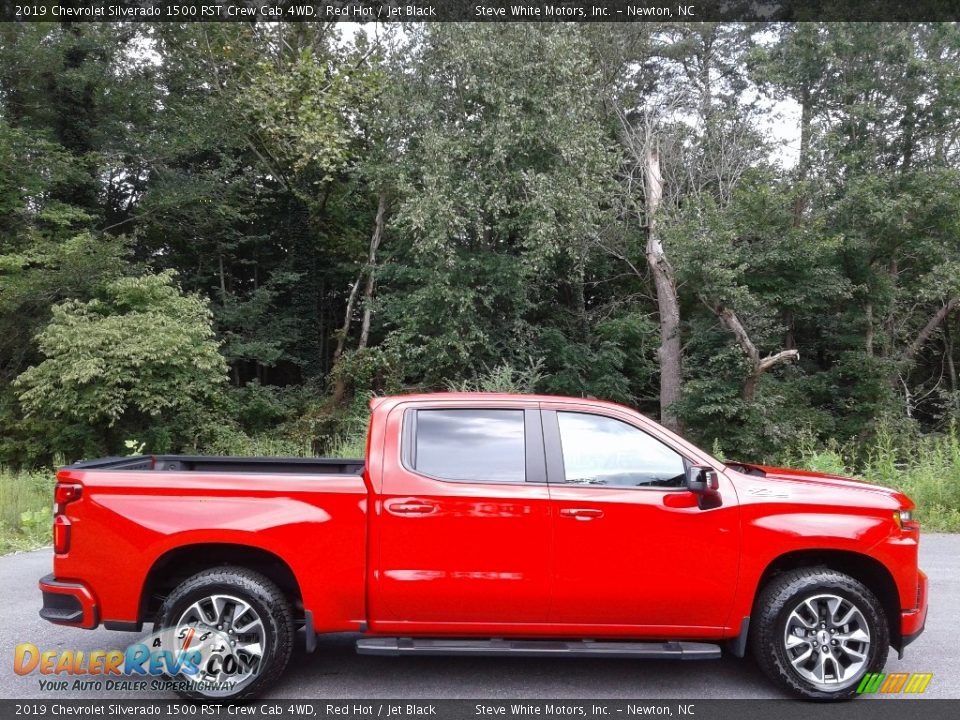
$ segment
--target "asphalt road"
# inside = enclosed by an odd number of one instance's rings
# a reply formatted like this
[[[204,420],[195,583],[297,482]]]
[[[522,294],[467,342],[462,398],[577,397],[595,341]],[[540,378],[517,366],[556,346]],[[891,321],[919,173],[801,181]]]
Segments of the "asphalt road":
[[[268,699],[385,698],[411,699],[476,698],[508,699],[615,698],[697,698],[779,698],[786,697],[769,684],[749,658],[741,660],[726,656],[721,660],[692,662],[600,659],[478,658],[385,658],[356,655],[352,646],[356,636],[338,635],[321,638],[317,652],[309,656],[299,651]],[[64,697],[40,690],[37,674],[18,676],[12,670],[16,644],[30,641],[42,650],[119,650],[138,638],[137,634],[59,628],[43,621],[36,615],[41,602],[36,580],[51,570],[50,549],[0,557],[0,698],[17,699]],[[932,672],[934,676],[923,697],[960,698],[960,665],[957,661],[960,602],[960,535],[926,535],[921,540],[921,565],[930,577],[930,609],[925,633],[909,647],[901,662],[892,651],[886,667],[887,672]],[[162,699],[172,696],[125,693],[70,692],[65,697]]]

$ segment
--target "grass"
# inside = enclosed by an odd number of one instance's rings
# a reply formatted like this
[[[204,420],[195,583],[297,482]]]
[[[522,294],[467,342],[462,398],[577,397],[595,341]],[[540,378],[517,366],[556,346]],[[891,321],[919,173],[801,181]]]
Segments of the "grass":
[[[49,544],[52,540],[52,508],[55,479],[53,470],[15,471],[0,466],[0,554],[36,548]]]
[[[364,458],[366,454],[366,434],[355,434],[339,438],[331,445],[329,456],[339,458]]]
[[[306,441],[299,441],[283,436],[276,436],[261,434],[251,436],[238,432],[225,432],[213,442],[202,448],[201,454],[241,457],[308,457],[312,455],[310,443]]]
[[[786,461],[797,467],[816,471],[857,477],[902,491],[917,504],[916,516],[925,532],[960,532],[960,437],[956,426],[952,426],[946,434],[906,437],[898,437],[881,426],[871,444],[865,448],[843,447],[835,443],[817,447],[811,446],[801,447],[794,456]]]
[[[239,433],[224,436],[203,448],[202,454],[242,457],[310,457],[314,455],[310,442],[283,436],[257,435],[249,436]],[[348,458],[361,458],[365,456],[366,444],[366,429],[335,437],[328,441],[328,448],[323,457]]]

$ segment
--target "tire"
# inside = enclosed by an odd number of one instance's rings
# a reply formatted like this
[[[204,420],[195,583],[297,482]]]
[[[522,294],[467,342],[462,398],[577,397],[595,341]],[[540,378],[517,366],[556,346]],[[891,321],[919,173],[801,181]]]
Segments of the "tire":
[[[847,699],[855,695],[864,673],[882,671],[889,651],[889,632],[887,618],[876,596],[863,584],[847,575],[820,566],[790,571],[773,577],[757,596],[751,630],[751,649],[762,670],[774,683],[791,693],[807,699],[826,701]]]
[[[182,697],[203,700],[240,700],[255,697],[280,677],[290,660],[294,641],[295,625],[289,602],[280,589],[264,575],[244,568],[223,566],[193,575],[175,588],[164,601],[157,615],[155,647],[199,650],[203,672],[192,675],[182,672],[174,676],[166,675],[164,679],[173,683],[172,690]]]

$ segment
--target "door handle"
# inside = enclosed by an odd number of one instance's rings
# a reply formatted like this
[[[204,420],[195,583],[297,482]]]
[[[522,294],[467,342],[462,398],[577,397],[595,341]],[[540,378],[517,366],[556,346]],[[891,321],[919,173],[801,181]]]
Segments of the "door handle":
[[[405,502],[401,503],[387,503],[386,510],[392,514],[397,515],[428,515],[435,511],[437,507],[435,504],[423,502]]]
[[[563,508],[559,510],[562,517],[571,517],[580,521],[585,521],[602,518],[604,514],[602,510],[591,508]]]

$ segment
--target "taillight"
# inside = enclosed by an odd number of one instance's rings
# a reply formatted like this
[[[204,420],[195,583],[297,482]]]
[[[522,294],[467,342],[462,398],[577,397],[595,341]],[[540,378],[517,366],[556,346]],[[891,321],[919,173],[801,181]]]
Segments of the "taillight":
[[[55,553],[60,554],[68,552],[70,544],[71,522],[64,514],[66,506],[70,503],[79,499],[82,493],[82,486],[78,484],[66,483],[56,484],[55,491],[53,537]]]
[[[62,554],[68,552],[70,543],[71,525],[70,520],[63,515],[58,515],[54,518],[53,533],[53,539],[54,549],[56,554]]]
[[[54,514],[56,515],[63,512],[66,505],[75,500],[80,498],[82,490],[82,486],[78,484],[62,483],[55,486],[55,495]]]

